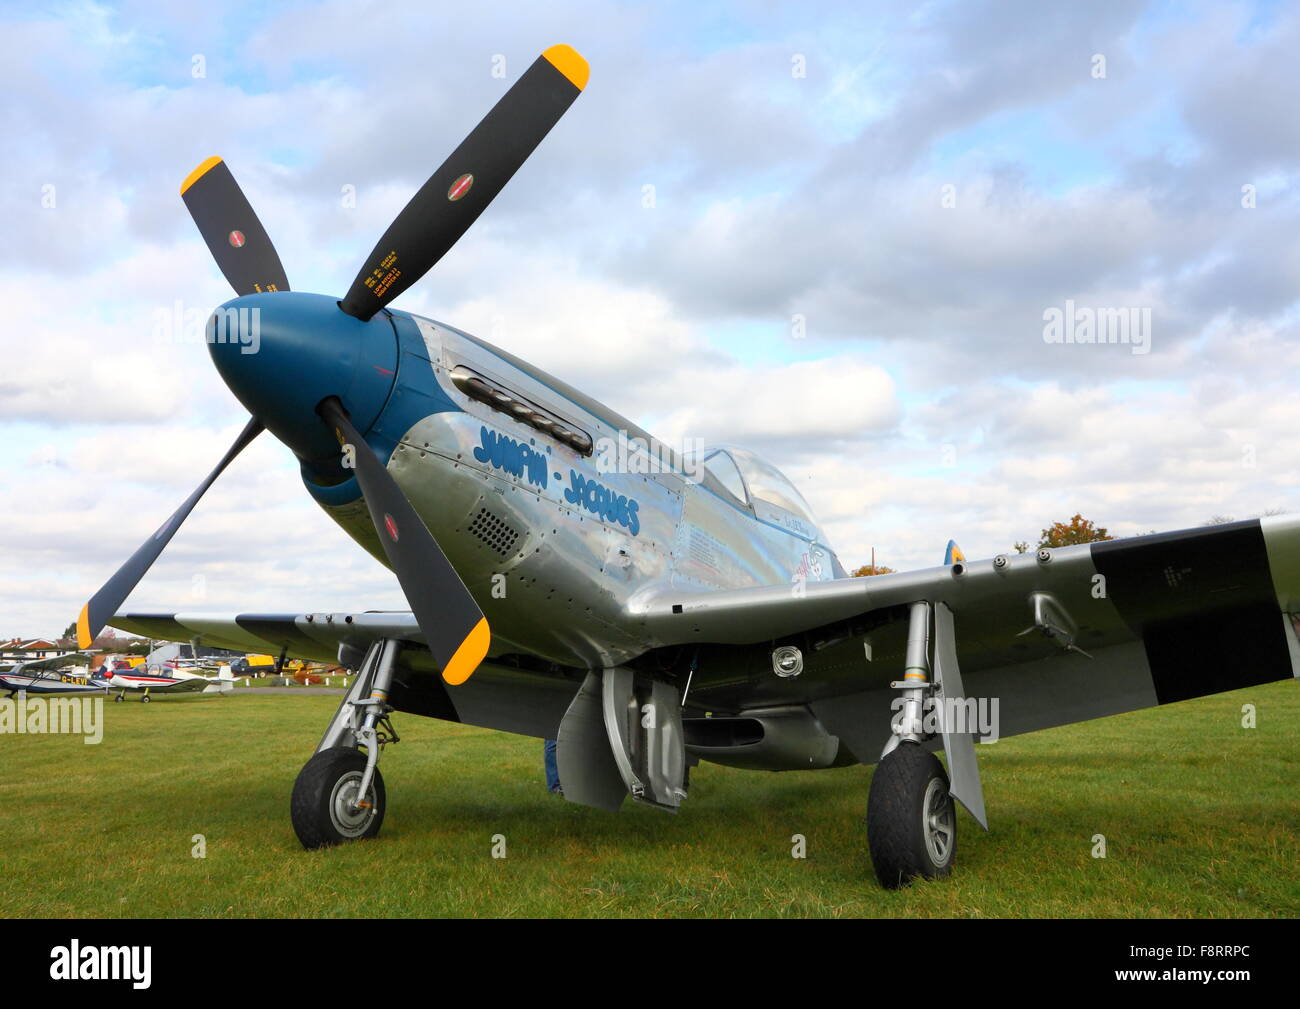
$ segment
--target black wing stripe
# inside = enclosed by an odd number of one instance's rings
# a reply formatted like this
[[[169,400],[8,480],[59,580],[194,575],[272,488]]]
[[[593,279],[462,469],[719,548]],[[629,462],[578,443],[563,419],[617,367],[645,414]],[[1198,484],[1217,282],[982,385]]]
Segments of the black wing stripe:
[[[1143,640],[1158,701],[1164,703],[1290,678],[1293,674],[1284,621],[1278,606],[1263,533],[1258,519],[1206,528],[1096,543],[1091,548],[1095,568],[1105,579],[1105,591],[1126,623]]]

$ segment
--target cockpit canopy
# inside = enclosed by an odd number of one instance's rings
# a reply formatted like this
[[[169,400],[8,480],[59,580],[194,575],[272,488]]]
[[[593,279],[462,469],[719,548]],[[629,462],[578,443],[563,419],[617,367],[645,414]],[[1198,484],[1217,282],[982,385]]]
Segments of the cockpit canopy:
[[[796,487],[778,469],[749,450],[728,446],[717,446],[704,449],[700,455],[704,470],[735,503],[743,507],[752,507],[757,517],[776,522],[823,543],[827,543],[811,508]]]

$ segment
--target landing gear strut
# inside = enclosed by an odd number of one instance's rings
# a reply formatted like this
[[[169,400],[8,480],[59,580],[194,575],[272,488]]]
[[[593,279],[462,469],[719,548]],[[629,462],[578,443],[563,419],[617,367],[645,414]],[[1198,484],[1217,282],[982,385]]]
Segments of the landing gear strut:
[[[386,791],[377,764],[382,749],[387,743],[400,741],[388,717],[392,709],[387,699],[400,642],[385,639],[370,645],[354,682],[314,754],[296,779],[291,800],[291,818],[296,835],[305,848],[312,849],[377,836],[382,825],[386,806]]]

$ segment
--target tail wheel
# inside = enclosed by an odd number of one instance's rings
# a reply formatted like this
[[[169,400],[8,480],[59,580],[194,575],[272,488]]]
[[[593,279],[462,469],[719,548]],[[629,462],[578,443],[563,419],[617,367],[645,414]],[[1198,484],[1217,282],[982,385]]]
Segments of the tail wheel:
[[[359,793],[366,765],[366,756],[357,749],[336,747],[316,753],[302,770],[295,783],[291,801],[291,818],[296,835],[305,848],[313,849],[355,840],[373,838],[379,833],[385,815],[386,795],[383,779],[377,766],[364,798]]]
[[[938,878],[948,875],[953,863],[956,847],[956,819],[954,802],[949,792],[949,781],[942,764],[934,755],[916,744],[904,742],[884,758],[876,768],[869,792],[867,819],[869,849],[877,878],[884,887],[892,889],[905,885],[915,877]]]

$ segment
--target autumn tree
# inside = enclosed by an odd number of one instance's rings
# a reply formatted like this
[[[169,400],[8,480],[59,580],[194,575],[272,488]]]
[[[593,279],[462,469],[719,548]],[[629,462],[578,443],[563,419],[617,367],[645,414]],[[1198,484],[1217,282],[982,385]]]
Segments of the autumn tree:
[[[89,651],[102,652],[117,652],[122,650],[121,647],[122,641],[110,630],[106,629],[94,638],[89,647]]]
[[[895,569],[882,565],[866,564],[856,569],[851,572],[852,577],[864,577],[876,575],[894,573]]]
[[[1042,530],[1038,548],[1051,548],[1110,540],[1113,538],[1105,527],[1096,527],[1091,520],[1084,519],[1081,514],[1076,513],[1068,523],[1058,522],[1046,529]]]

